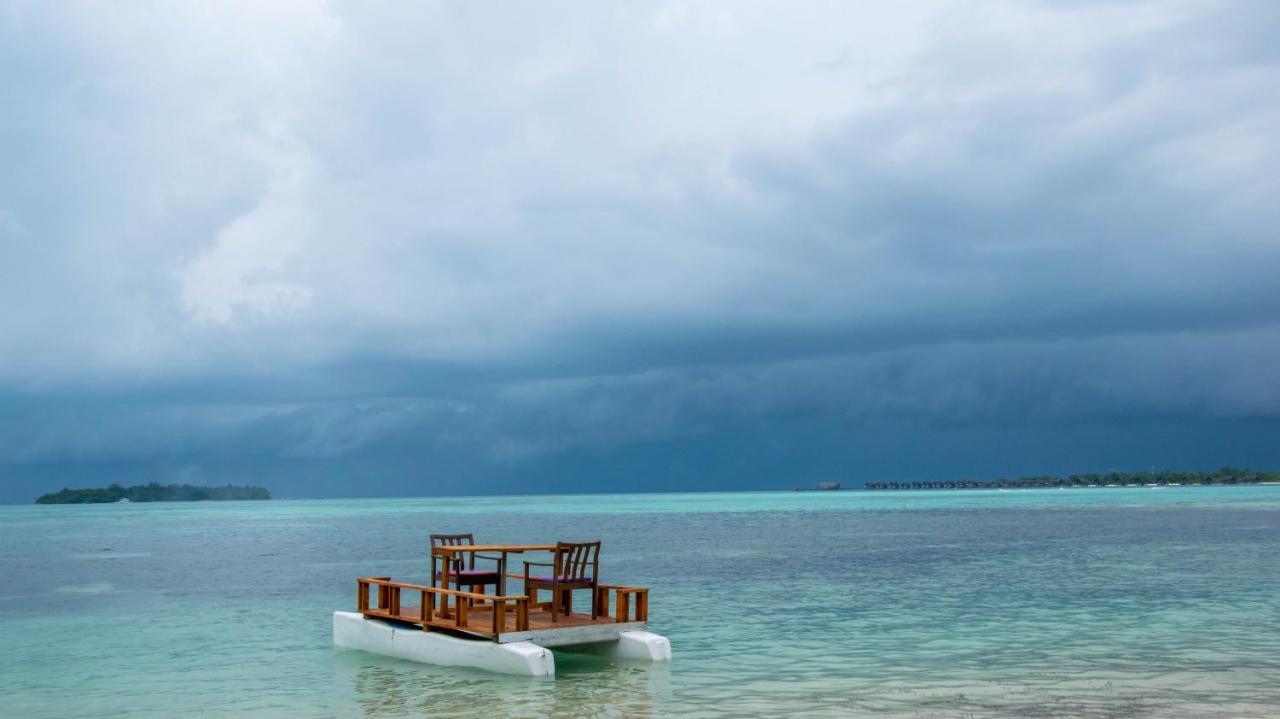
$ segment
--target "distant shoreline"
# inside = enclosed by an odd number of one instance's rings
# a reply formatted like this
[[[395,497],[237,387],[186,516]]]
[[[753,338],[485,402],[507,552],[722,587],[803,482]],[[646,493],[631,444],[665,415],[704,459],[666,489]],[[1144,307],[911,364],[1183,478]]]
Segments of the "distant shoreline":
[[[1015,479],[904,482],[865,482],[863,489],[873,491],[888,491],[950,489],[990,489],[1101,488],[1186,486],[1224,486],[1280,484],[1280,473],[1274,473],[1224,467],[1214,473],[1165,471],[1159,472],[1084,474],[1061,477],[1045,476],[1024,477]]]
[[[442,499],[451,500],[505,498],[537,498],[554,497],[573,498],[611,496],[679,495],[715,495],[719,494],[830,493],[817,487],[769,488],[682,489],[582,492],[548,492],[501,494],[386,494],[317,496],[293,495],[277,498],[261,487],[232,487],[236,489],[260,490],[267,496],[257,497],[217,497],[208,500],[268,499],[282,501],[358,500],[419,499]],[[862,490],[877,491],[898,491],[918,489],[1045,489],[1058,488],[1058,484],[1038,485],[1014,485],[1015,480],[1006,480],[1006,485],[1000,487],[998,479],[994,484],[979,485],[976,481],[960,480],[951,483],[945,482],[899,482],[897,490],[879,485],[888,483],[867,482],[865,486],[858,485],[843,487],[836,491],[853,492]],[[1213,483],[1208,486],[1265,486],[1280,487],[1280,473],[1257,472],[1263,479],[1257,482]],[[1179,484],[1160,484],[1148,481],[1142,485],[1104,484],[1098,488],[1120,488],[1174,486]],[[87,503],[107,503],[118,500],[100,500],[89,500],[36,502],[42,504]],[[51,499],[65,492],[105,492],[111,488],[86,490],[69,490],[43,495]],[[23,506],[23,502],[0,502],[0,507]],[[133,500],[129,501],[204,501],[177,499]],[[1097,485],[1067,485],[1062,488],[1092,488]],[[208,490],[226,487],[202,487],[195,489]]]
[[[186,484],[161,485],[156,483],[126,487],[115,484],[105,488],[71,489],[65,488],[57,492],[45,494],[35,499],[35,504],[80,504],[197,501],[270,500],[272,495],[265,488],[256,486],[198,486]]]
[[[1006,490],[1014,491],[1044,489],[1123,489],[1144,488],[1151,489],[1181,487],[1191,488],[1237,486],[1241,487],[1254,486],[1265,486],[1280,487],[1280,481],[1262,481],[1257,482],[1230,484],[1211,483],[1207,484],[1182,484],[1178,483],[1156,484],[1149,483],[1145,484],[1062,485],[1010,486],[957,486],[940,486],[948,483],[915,483],[923,486],[901,486],[895,489],[868,486],[860,488],[869,491],[918,491],[963,489]],[[801,490],[792,491],[816,492],[821,490]]]

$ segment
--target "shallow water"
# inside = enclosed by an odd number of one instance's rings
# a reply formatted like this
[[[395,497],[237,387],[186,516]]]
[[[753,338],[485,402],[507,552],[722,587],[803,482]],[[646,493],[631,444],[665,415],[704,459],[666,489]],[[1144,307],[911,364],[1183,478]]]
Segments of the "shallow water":
[[[766,715],[948,717],[1260,717],[1280,714],[1280,486],[1062,490],[701,494],[442,499],[403,499],[0,507],[0,713],[23,717],[224,715],[299,716]],[[331,610],[353,608],[356,576],[387,575],[419,582],[426,578],[424,537],[429,532],[474,531],[484,543],[601,537],[605,580],[652,586],[651,628],[671,638],[676,660],[669,665],[636,665],[558,654],[556,680],[515,678],[415,664],[331,647]]]

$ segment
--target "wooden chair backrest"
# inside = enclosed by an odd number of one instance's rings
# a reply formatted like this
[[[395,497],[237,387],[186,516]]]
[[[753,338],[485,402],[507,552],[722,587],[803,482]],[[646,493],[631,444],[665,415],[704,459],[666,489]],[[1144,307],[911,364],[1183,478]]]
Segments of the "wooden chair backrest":
[[[598,582],[598,570],[601,541],[579,543],[557,542],[554,558],[555,578],[565,577],[570,581],[584,581],[588,579],[594,582]]]
[[[473,533],[463,534],[429,534],[431,548],[439,546],[463,546],[475,544]],[[455,566],[466,566],[473,569],[475,560],[473,553],[462,553],[455,555]],[[434,571],[435,558],[433,554],[432,561]]]

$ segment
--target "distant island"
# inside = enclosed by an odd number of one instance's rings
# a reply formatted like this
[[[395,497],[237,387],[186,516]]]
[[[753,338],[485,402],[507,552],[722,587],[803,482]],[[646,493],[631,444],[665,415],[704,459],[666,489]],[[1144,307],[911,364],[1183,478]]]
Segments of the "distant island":
[[[1280,484],[1280,473],[1264,472],[1228,467],[1224,467],[1215,472],[1191,472],[1163,471],[1070,475],[1061,477],[1051,476],[1036,476],[1013,479],[905,482],[865,482],[864,490],[972,489],[1082,488],[1089,487],[1170,486],[1241,485]]]
[[[125,487],[115,484],[105,488],[75,489],[63,489],[57,492],[42,495],[34,501],[38,504],[73,504],[96,503],[225,500],[266,500],[271,498],[267,489],[255,486],[196,486],[185,484],[162,485],[154,483]]]

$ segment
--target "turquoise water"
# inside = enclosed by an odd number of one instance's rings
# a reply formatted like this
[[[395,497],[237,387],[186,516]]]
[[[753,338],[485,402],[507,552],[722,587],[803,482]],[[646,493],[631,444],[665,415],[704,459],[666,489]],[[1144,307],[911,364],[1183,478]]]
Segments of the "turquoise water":
[[[0,714],[24,717],[203,716],[501,716],[762,715],[950,717],[1260,717],[1280,715],[1280,487],[643,495],[444,499],[403,499],[0,507]],[[473,531],[486,543],[602,538],[605,580],[651,586],[651,627],[671,639],[676,659],[669,665],[614,664],[594,657],[559,655],[556,680],[515,678],[415,664],[331,647],[330,612],[354,606],[354,578],[365,574],[425,580],[424,537],[429,532]]]

